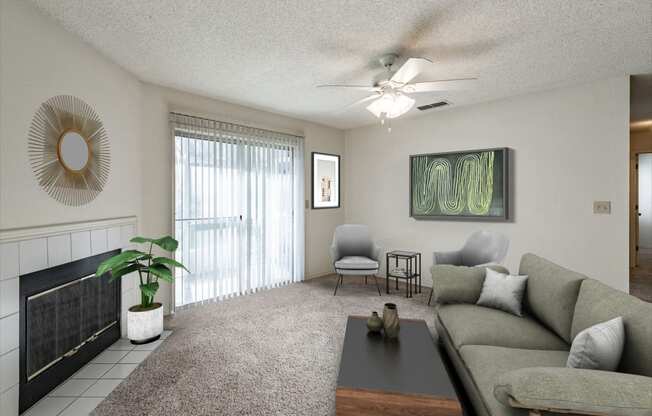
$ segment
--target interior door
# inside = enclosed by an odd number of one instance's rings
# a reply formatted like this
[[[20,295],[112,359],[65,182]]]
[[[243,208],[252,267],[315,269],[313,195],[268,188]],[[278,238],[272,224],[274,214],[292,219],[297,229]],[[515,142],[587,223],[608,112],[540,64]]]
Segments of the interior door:
[[[637,157],[637,181],[636,185],[637,193],[637,202],[636,206],[637,210],[635,217],[635,236],[637,244],[636,251],[636,267],[652,267],[647,260],[652,250],[652,153],[640,153]]]
[[[630,269],[638,267],[638,216],[639,212],[638,207],[638,154],[633,154],[630,158]]]

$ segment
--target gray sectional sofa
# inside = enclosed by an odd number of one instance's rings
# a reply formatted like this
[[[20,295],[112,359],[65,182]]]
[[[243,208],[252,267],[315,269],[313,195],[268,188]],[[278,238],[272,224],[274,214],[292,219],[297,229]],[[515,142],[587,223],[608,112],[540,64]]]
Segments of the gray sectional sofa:
[[[478,416],[525,416],[529,414],[574,414],[634,416],[652,416],[652,305],[532,254],[522,256],[519,273],[529,276],[524,301],[525,315],[520,317],[502,311],[475,305],[482,287],[482,274],[475,271],[433,265],[433,288],[438,301],[436,323],[439,337],[461,380]],[[618,372],[565,368],[572,339],[583,329],[617,316],[624,317],[626,337],[624,350]]]

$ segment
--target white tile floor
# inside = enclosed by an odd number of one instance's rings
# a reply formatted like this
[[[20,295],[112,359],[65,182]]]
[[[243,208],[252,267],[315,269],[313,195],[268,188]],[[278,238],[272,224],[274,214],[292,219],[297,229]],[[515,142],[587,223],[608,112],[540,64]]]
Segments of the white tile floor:
[[[150,354],[170,335],[171,331],[164,331],[160,340],[149,344],[135,346],[126,339],[121,339],[108,348],[80,370],[32,407],[21,416],[86,416],[128,376]]]

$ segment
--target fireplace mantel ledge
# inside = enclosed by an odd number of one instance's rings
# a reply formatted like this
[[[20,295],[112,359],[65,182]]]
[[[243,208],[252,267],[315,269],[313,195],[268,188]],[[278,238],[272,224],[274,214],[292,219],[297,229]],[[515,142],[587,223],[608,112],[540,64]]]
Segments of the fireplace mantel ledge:
[[[111,227],[134,224],[138,223],[136,216],[114,218],[97,220],[69,223],[30,227],[11,229],[0,230],[0,243],[5,243],[44,237],[80,231],[85,231],[97,229],[103,229]]]

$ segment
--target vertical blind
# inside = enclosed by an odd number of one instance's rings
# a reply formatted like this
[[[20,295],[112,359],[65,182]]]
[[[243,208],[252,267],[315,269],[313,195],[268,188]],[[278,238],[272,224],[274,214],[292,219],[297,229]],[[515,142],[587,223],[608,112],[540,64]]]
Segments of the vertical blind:
[[[176,256],[191,272],[177,268],[174,294],[176,307],[195,303],[209,301],[302,280],[304,276],[304,161],[303,138],[296,136],[180,114],[170,113],[170,119],[175,145],[174,231],[179,244]]]

